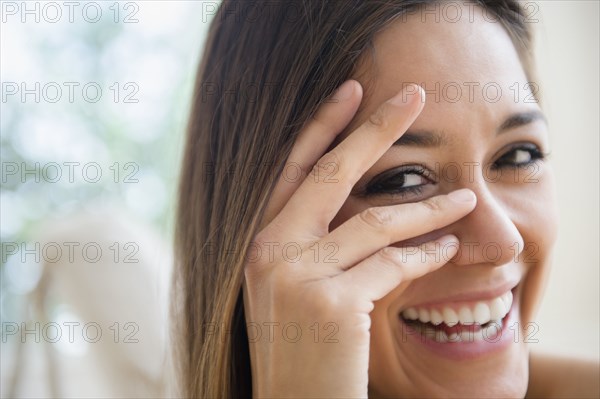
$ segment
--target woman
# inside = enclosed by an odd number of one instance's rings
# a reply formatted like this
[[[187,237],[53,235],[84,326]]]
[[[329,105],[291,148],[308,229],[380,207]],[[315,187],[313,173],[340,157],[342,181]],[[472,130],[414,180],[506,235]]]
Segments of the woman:
[[[524,11],[514,1],[439,2],[437,1],[348,1],[224,2],[213,20],[197,82],[181,178],[177,239],[179,255],[176,284],[184,395],[196,397],[506,397],[597,394],[595,379],[588,366],[573,361],[566,372],[557,360],[529,357],[528,340],[550,265],[550,252],[556,236],[556,214],[552,170],[544,158],[549,151],[547,127],[537,97],[530,52],[531,38]]]

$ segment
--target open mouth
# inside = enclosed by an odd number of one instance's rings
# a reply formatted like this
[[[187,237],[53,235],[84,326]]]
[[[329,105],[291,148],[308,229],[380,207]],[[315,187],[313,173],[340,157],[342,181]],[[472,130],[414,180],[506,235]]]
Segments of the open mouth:
[[[401,312],[400,317],[405,324],[419,333],[424,337],[440,343],[464,343],[480,341],[495,341],[502,332],[508,316],[513,305],[513,293],[516,287],[495,298],[472,302],[445,304],[423,307],[416,306],[408,308]]]

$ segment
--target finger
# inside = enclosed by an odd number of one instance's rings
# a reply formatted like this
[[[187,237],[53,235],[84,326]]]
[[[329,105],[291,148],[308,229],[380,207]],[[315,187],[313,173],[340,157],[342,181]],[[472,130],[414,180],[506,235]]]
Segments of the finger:
[[[370,118],[332,150],[319,159],[309,174],[287,203],[277,218],[281,218],[281,224],[292,226],[295,231],[300,231],[317,236],[327,235],[329,223],[337,213],[347,198],[352,188],[364,173],[374,164],[409,127],[420,112],[423,106],[424,92],[419,86],[409,85],[399,94],[382,104]],[[411,92],[417,95],[406,95]]]
[[[335,277],[343,286],[350,290],[359,290],[367,295],[369,300],[374,301],[381,299],[399,285],[423,276],[443,266],[457,253],[459,244],[458,239],[452,235],[447,235],[416,247],[406,247],[402,248],[392,247],[385,247],[350,269]]]
[[[349,124],[357,110],[362,96],[362,86],[355,80],[346,80],[318,110],[299,134],[288,158],[271,197],[263,218],[262,225],[266,225],[278,214],[304,179],[312,167],[332,143],[337,135]]]
[[[339,249],[335,257],[337,262],[331,265],[339,270],[348,269],[373,253],[396,242],[406,240],[444,227],[460,219],[472,211],[476,205],[476,197],[472,190],[462,188],[447,195],[441,195],[429,198],[419,202],[387,206],[369,208],[352,217],[319,241],[319,248],[323,247],[329,243],[336,243]]]

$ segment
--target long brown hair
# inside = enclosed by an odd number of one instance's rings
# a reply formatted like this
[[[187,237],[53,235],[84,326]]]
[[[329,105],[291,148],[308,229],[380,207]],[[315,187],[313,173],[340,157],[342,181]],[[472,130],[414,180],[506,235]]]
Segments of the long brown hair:
[[[368,54],[374,35],[401,16],[437,2],[424,0],[335,0],[243,1],[225,0],[213,17],[197,76],[182,165],[176,226],[176,263],[174,283],[173,319],[176,327],[175,349],[182,394],[188,397],[252,397],[250,360],[242,296],[243,269],[246,252],[258,230],[263,212],[299,131],[321,103],[338,86],[353,75],[364,54]],[[525,70],[531,82],[531,36],[524,12],[515,0],[481,0],[473,1],[504,25],[520,55]]]

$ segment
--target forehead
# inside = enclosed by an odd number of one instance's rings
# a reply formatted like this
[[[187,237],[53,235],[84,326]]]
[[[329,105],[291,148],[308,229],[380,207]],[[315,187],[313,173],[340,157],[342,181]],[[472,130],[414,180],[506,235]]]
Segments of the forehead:
[[[533,105],[526,76],[515,48],[503,25],[480,7],[462,5],[460,18],[456,18],[456,14],[444,17],[442,5],[437,5],[438,16],[432,7],[400,17],[375,36],[372,51],[365,52],[355,75],[365,90],[365,95],[357,116],[351,125],[355,127],[377,108],[383,102],[394,95],[410,82],[420,84],[426,91],[426,105],[417,122],[435,115],[436,120],[448,116],[455,120],[468,115],[471,122],[480,117],[488,120],[501,118],[510,112],[537,109],[537,105]],[[452,2],[456,7],[462,2]]]

